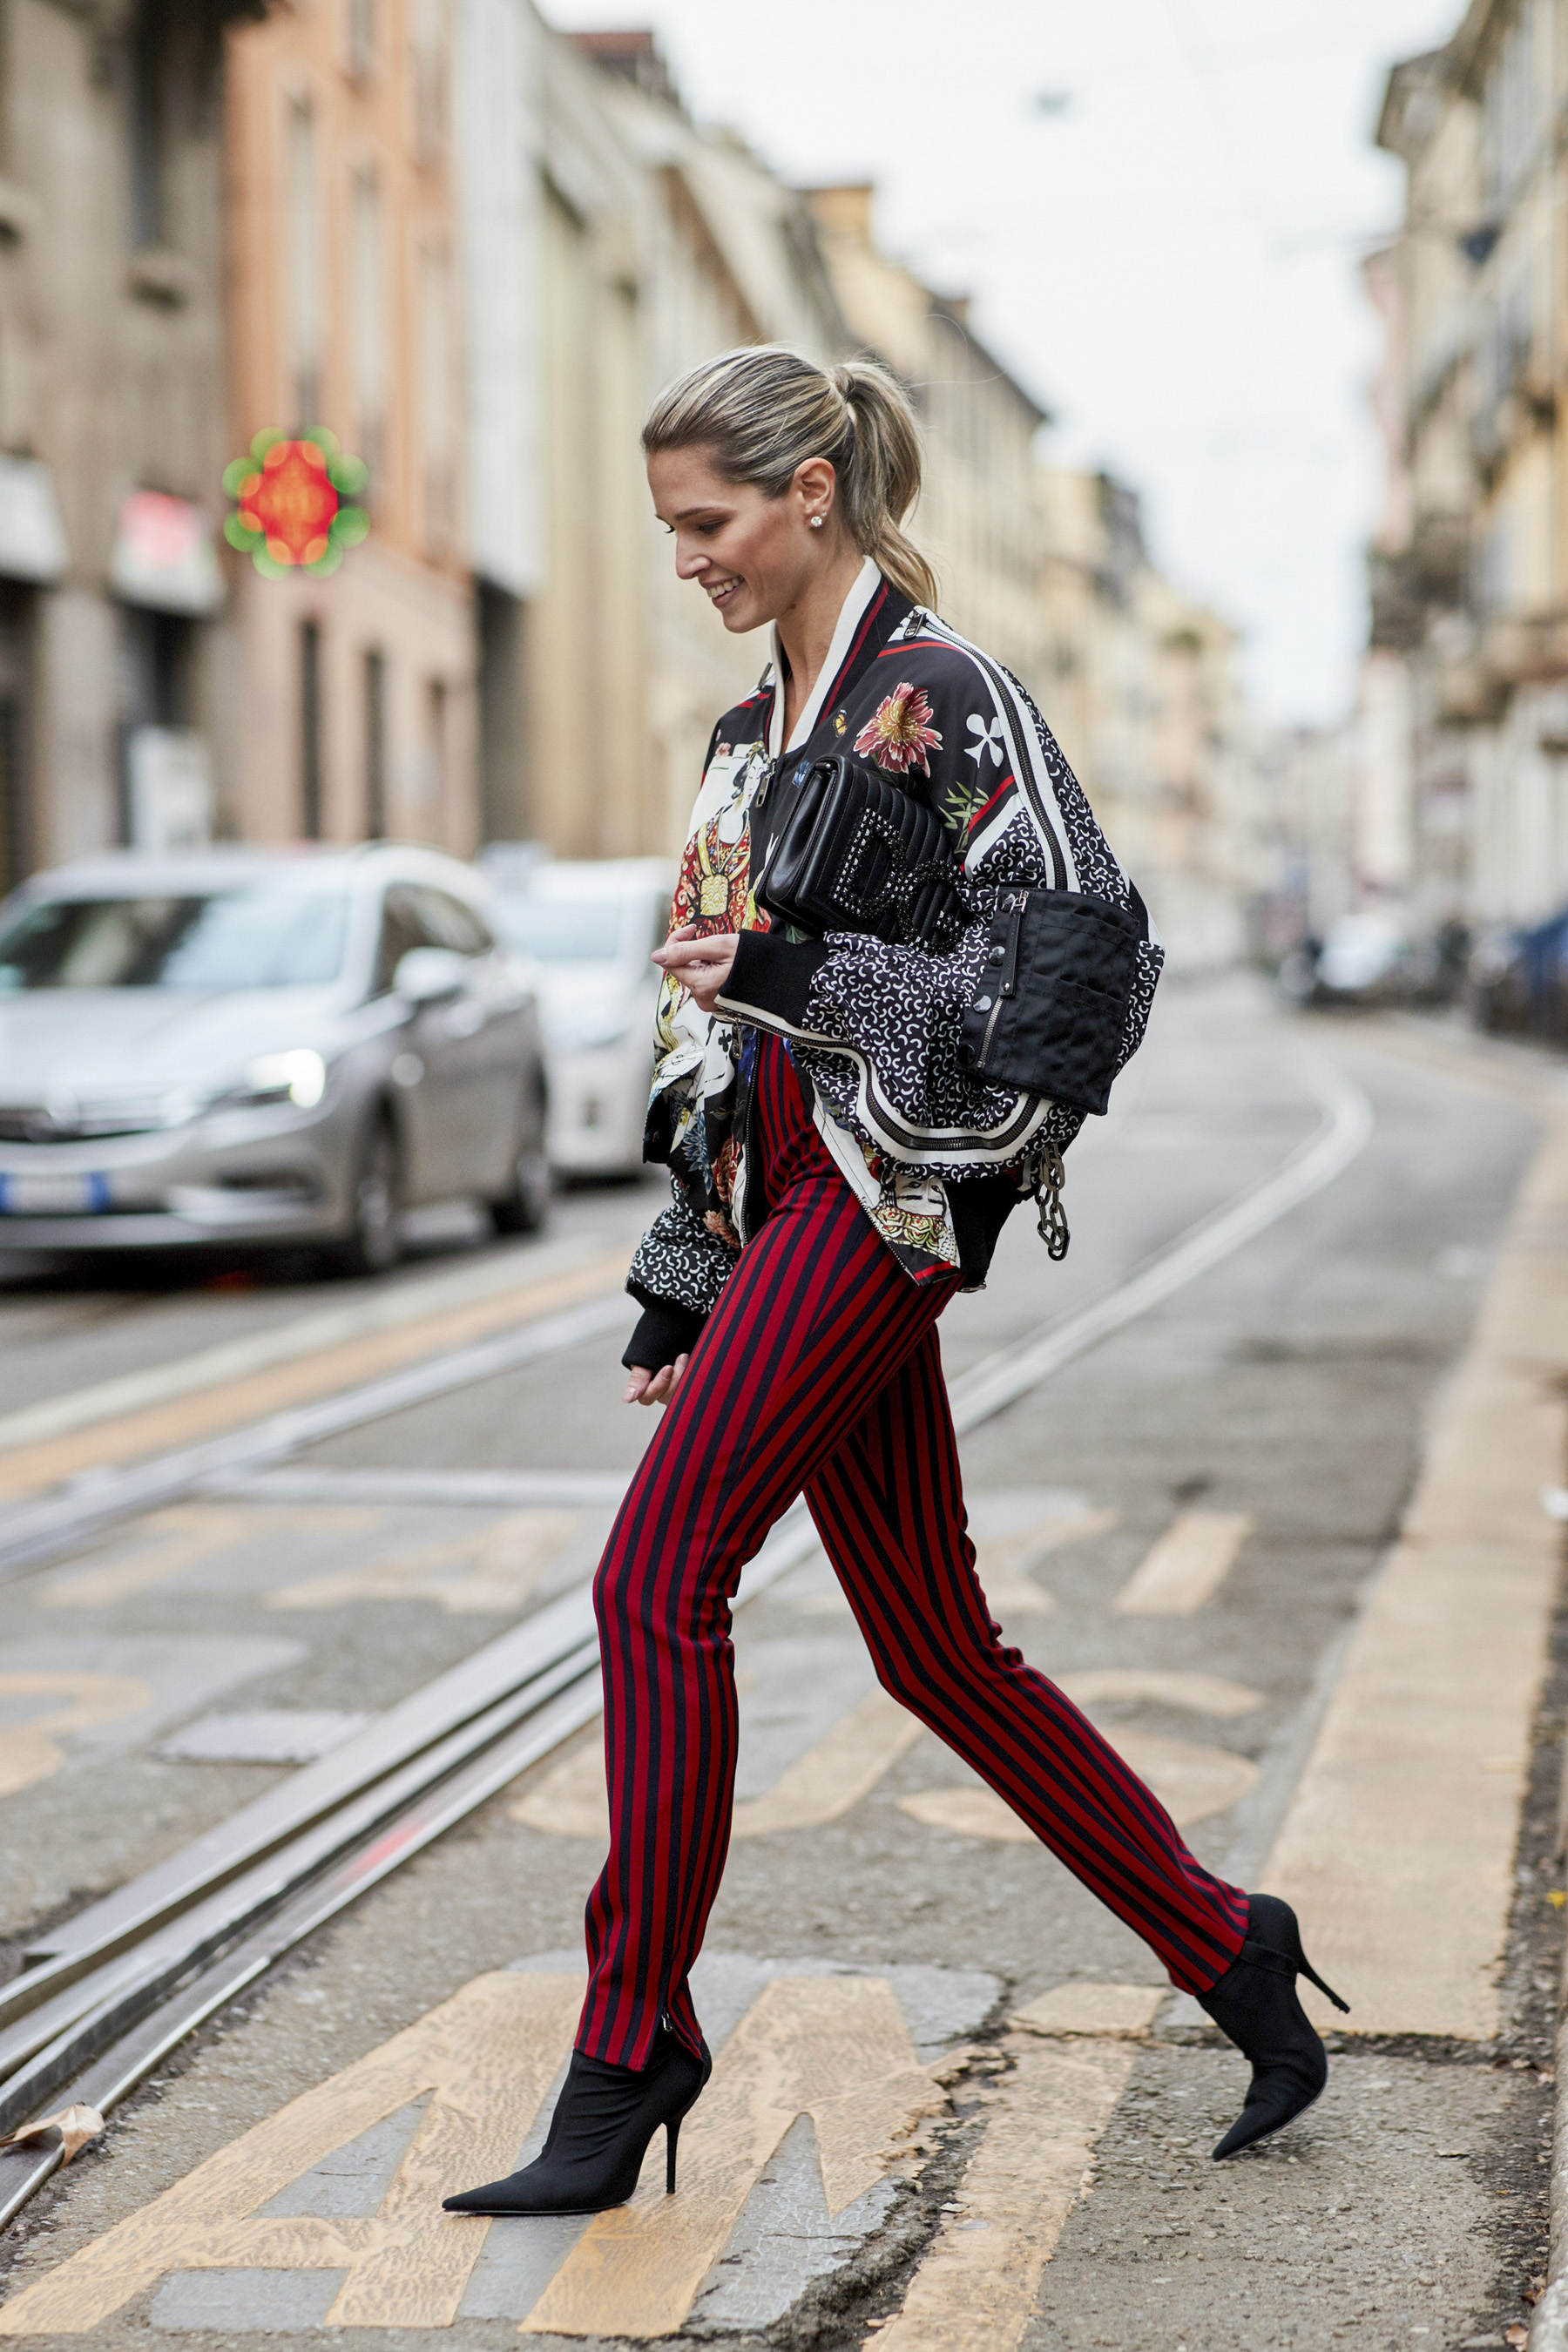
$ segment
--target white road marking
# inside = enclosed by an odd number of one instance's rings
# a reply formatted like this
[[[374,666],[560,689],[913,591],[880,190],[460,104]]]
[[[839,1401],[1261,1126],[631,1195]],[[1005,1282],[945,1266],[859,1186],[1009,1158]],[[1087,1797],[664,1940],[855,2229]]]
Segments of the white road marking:
[[[1491,2039],[1501,2016],[1497,1969],[1505,1944],[1523,1771],[1507,1768],[1535,1710],[1560,1570],[1561,1535],[1538,1508],[1541,1487],[1559,1477],[1568,1441],[1568,1114],[1551,1107],[1546,1133],[1521,1190],[1466,1357],[1441,1392],[1424,1468],[1393,1551],[1365,1605],[1262,1882],[1297,1906],[1308,1952],[1353,2009],[1337,2030]],[[1326,2018],[1326,2003],[1304,1986],[1308,2005]]]
[[[878,2182],[920,2118],[944,2106],[946,2099],[918,2059],[892,1987],[879,1978],[775,1978],[719,2053],[711,2081],[681,2131],[679,2194],[666,2198],[662,2164],[649,2162],[633,2202],[594,2218],[522,2325],[521,2334],[649,2339],[679,2330],[711,2266],[722,2256],[752,2188],[798,2115],[809,2113],[815,2127],[827,2212],[837,2214]]]
[[[1194,1510],[1182,1513],[1152,1547],[1111,1605],[1114,1613],[1131,1615],[1192,1615],[1213,1597],[1231,1568],[1253,1523],[1248,1514]]]
[[[581,1521],[577,1513],[536,1508],[519,1511],[455,1538],[300,1580],[268,1593],[266,1606],[272,1611],[321,1610],[364,1601],[430,1601],[450,1613],[515,1614],[579,1531]]]
[[[299,1316],[279,1326],[53,1398],[0,1417],[0,1452],[8,1452],[131,1412],[203,1391],[356,1339],[405,1328],[427,1318],[506,1293],[523,1298],[531,1287],[590,1262],[604,1252],[602,1238],[545,1244],[529,1242],[450,1272],[399,1285],[349,1306]]]
[[[13,2296],[0,2309],[0,2336],[89,2332],[172,2272],[207,2268],[337,2269],[348,2273],[326,2320],[331,2326],[449,2326],[486,2233],[482,2222],[458,2226],[439,2207],[458,2178],[488,2179],[508,2170],[571,2040],[583,1992],[579,1978],[504,1972],[481,1977],[380,2048],[285,2106],[197,2166],[172,2188]],[[427,2092],[433,2094],[380,2210],[372,2220],[264,2219],[260,2210],[298,2178],[373,2125]]]
[[[1079,2041],[1068,2049],[1014,2035],[1004,2045],[1015,2058],[1014,2073],[977,2094],[986,2129],[935,2240],[916,2271],[900,2313],[872,2339],[883,2352],[1015,2352],[1033,2317],[1041,2278],[1068,2213],[1084,2187],[1086,2169],[1135,2063],[1136,2052],[1122,2042]]]
[[[1073,1981],[1057,1987],[1015,2012],[1011,2024],[1042,2035],[1089,2036],[1139,2039],[1145,2036],[1162,2003],[1169,1997],[1169,1986],[1084,1983]]]
[[[1259,1769],[1251,1760],[1225,1749],[1116,1727],[1111,1744],[1135,1773],[1146,1782],[1181,1827],[1227,1810],[1256,1785]],[[1009,1843],[1033,1843],[1034,1833],[997,1793],[977,1782],[911,1793],[898,1799],[899,1809],[929,1827],[963,1835]]]
[[[126,1531],[129,1540],[106,1559],[57,1573],[42,1581],[35,1595],[39,1606],[53,1610],[106,1607],[174,1581],[226,1552],[261,1539],[271,1543],[300,1532],[351,1533],[374,1528],[385,1516],[378,1509],[326,1507],[268,1508],[244,1505],[190,1502],[149,1514]]]
[[[875,1689],[786,1768],[772,1790],[761,1797],[735,1802],[731,1835],[740,1838],[817,1825],[841,1817],[869,1792],[894,1761],[920,1738],[922,1726],[887,1695]],[[607,1844],[609,1829],[602,1743],[591,1740],[570,1754],[508,1809],[511,1818],[549,1834],[587,1837]]]
[[[149,1684],[132,1676],[86,1672],[0,1671],[0,1699],[58,1701],[26,1720],[0,1723],[0,1799],[52,1776],[66,1759],[60,1735],[108,1724],[152,1707],[155,1696]]]

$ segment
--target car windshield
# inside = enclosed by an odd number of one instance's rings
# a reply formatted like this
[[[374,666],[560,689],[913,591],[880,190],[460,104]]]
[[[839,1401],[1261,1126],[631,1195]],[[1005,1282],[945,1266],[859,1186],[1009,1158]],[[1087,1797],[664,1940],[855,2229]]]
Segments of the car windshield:
[[[616,898],[518,896],[499,899],[492,910],[493,920],[508,947],[544,962],[609,962],[622,954],[628,911],[627,901]]]
[[[262,885],[206,894],[47,899],[24,907],[0,931],[0,994],[47,989],[166,988],[212,992],[331,983],[341,974],[349,905],[343,893]]]

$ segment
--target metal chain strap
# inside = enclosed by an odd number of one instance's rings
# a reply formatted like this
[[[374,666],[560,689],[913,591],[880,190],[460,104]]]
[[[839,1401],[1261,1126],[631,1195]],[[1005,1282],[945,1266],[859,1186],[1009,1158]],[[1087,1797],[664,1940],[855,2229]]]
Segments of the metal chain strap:
[[[1060,1197],[1066,1175],[1061,1151],[1054,1143],[1044,1145],[1041,1171],[1034,1192],[1038,1208],[1038,1229],[1051,1260],[1058,1263],[1066,1257],[1070,1243],[1070,1232]]]

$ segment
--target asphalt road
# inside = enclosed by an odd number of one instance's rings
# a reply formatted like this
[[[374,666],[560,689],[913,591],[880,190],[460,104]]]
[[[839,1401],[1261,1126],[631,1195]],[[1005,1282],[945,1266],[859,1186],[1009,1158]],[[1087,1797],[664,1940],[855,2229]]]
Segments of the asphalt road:
[[[452,2000],[453,2112],[472,2115],[495,2022],[465,2026],[474,1980],[502,1971],[521,2049],[571,1997],[584,1894],[602,1855],[593,1728],[395,1877],[173,2061],[0,2240],[15,2294],[56,2276],[63,2300],[27,2332],[115,2347],[163,2332],[211,2347],[353,2325],[391,2343],[643,2338],[674,2329],[740,2342],[1120,2347],[1441,2346],[1508,2342],[1540,2262],[1545,2083],[1528,1958],[1495,2045],[1345,2040],[1321,2105],[1264,2154],[1219,2168],[1206,2156],[1246,2087],[1243,2062],[1169,2002],[1148,1952],[1030,1841],[1017,1842],[955,1759],[880,1706],[852,1623],[818,1555],[752,1602],[736,1622],[743,1729],[738,1832],[710,1933],[700,2001],[740,2087],[797,2068],[799,2115],[676,2258],[639,2206],[617,2234],[521,2224],[379,2271],[366,2247],[407,2187],[433,2079],[416,2067],[384,2115],[342,2086],[341,2137],[278,2176],[276,2114]],[[984,1575],[1008,1637],[1075,1692],[1168,1798],[1202,1858],[1247,1882],[1282,1818],[1358,1604],[1411,1492],[1432,1402],[1468,1339],[1498,1239],[1537,1136],[1526,1064],[1389,1025],[1300,1023],[1239,982],[1168,992],[1111,1115],[1069,1157],[1070,1258],[1055,1269],[1022,1215],[1009,1228],[988,1289],[943,1318],[950,1378],[1103,1292],[1289,1159],[1321,1122],[1313,1070],[1331,1063],[1373,1106],[1371,1141],[1338,1180],[1184,1291],[969,1433],[962,1451]],[[489,1508],[377,1499],[374,1474],[412,1469],[626,1472],[648,1437],[649,1417],[619,1404],[618,1345],[602,1339],[331,1439],[298,1458],[323,1476],[310,1502],[208,1496],[179,1503],[0,1591],[0,1781],[11,1948],[224,1819],[289,1768],[223,1759],[224,1719],[243,1712],[374,1715],[592,1571],[607,1504]],[[0,1267],[0,1415],[353,1301],[290,1276],[43,1272]],[[93,2245],[251,2133],[227,2171],[228,2237],[166,2233],[123,2297],[93,2285]],[[952,2099],[891,2156],[808,2087],[826,2067],[877,2106],[872,2046],[952,2074]],[[1018,2307],[953,2329],[941,2294],[987,2242],[1055,2246]],[[658,1202],[653,1186],[566,1197],[547,1242],[491,1250],[500,1279],[563,1239],[628,1237]],[[408,1286],[479,1262],[458,1213],[428,1224]],[[1010,2021],[1064,1986],[1086,1999],[1087,2041],[1033,2039]],[[1187,1604],[1154,1614],[1126,1596],[1160,1546]],[[408,2284],[458,2263],[444,2311]],[[1111,1987],[1137,2012],[1142,2039],[1118,2040]],[[460,2130],[441,2158],[468,2184]],[[334,1474],[372,1474],[334,1500]]]

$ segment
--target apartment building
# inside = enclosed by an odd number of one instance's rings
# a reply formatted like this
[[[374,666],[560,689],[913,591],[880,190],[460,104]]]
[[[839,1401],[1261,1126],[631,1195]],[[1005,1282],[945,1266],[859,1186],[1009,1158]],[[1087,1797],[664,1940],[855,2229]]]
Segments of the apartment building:
[[[1568,94],[1568,10],[1560,0],[1475,0],[1447,46],[1400,63],[1391,73],[1377,137],[1406,167],[1406,211],[1398,236],[1367,266],[1367,284],[1384,331],[1376,406],[1384,446],[1384,488],[1372,558],[1372,631],[1362,698],[1366,731],[1356,837],[1363,893],[1395,898],[1425,930],[1459,913],[1475,922],[1531,922],[1568,901],[1568,419],[1561,246],[1568,194],[1558,126]]]
[[[1204,969],[1231,961],[1244,950],[1247,910],[1270,876],[1266,813],[1237,667],[1237,635],[1217,614],[1180,591],[1150,561],[1139,494],[1109,474],[1042,467],[1035,482],[1045,710],[1116,852],[1140,882],[1175,968]]]
[[[213,822],[216,742],[224,688],[224,583],[216,550],[217,477],[224,462],[221,278],[223,36],[226,20],[251,12],[243,0],[147,0],[93,9],[61,0],[8,0],[0,50],[0,892],[37,866],[119,842],[202,839]]]
[[[229,459],[241,458],[258,435],[328,433],[366,468],[370,536],[328,574],[309,562],[231,564],[236,638],[226,823],[247,839],[351,839],[395,834],[468,853],[481,835],[476,755],[478,638],[469,538],[469,370],[453,104],[459,0],[277,0],[262,18],[229,35],[227,91]]]
[[[811,190],[809,201],[835,293],[855,344],[884,361],[909,388],[921,422],[925,444],[924,486],[912,529],[938,576],[942,613],[954,626],[993,652],[1033,690],[1043,683],[1037,519],[1034,499],[1035,440],[1047,413],[983,344],[969,325],[967,302],[938,296],[875,242],[873,185],[861,183]]]

